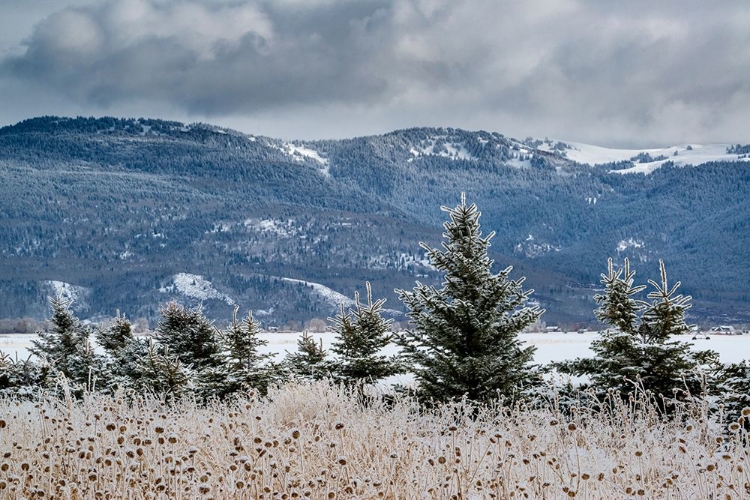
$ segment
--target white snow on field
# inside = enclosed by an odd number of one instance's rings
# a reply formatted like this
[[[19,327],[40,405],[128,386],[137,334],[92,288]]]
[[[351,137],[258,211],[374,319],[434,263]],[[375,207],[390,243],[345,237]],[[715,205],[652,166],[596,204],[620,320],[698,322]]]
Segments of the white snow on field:
[[[52,289],[52,295],[56,297],[58,296],[65,300],[71,301],[76,305],[80,306],[88,293],[88,289],[84,287],[75,285],[60,281],[51,280],[44,282]]]
[[[725,152],[729,144],[711,144],[707,145],[693,144],[686,144],[664,148],[646,149],[612,149],[574,142],[567,142],[572,148],[565,151],[567,158],[580,163],[592,165],[603,164],[622,161],[628,161],[632,158],[642,153],[648,154],[653,158],[666,157],[666,159],[644,163],[635,162],[633,167],[620,170],[612,170],[612,172],[624,174],[629,173],[638,173],[649,174],[667,162],[672,162],[676,165],[697,165],[714,161],[750,161],[750,157],[739,159],[737,154],[729,154]]]
[[[227,295],[219,292],[215,289],[210,281],[199,275],[187,273],[179,273],[173,276],[173,284],[160,288],[159,292],[166,293],[178,293],[184,296],[200,300],[205,300],[212,299],[224,301],[229,305],[234,305],[235,301]]]
[[[327,303],[332,306],[339,306],[342,304],[346,307],[352,307],[354,304],[354,300],[330,288],[318,283],[311,282],[289,278],[281,278],[282,281],[293,283],[298,283],[312,287],[314,293],[324,300]]]
[[[593,332],[582,334],[557,332],[545,334],[540,333],[522,334],[519,338],[529,346],[536,346],[534,362],[542,364],[580,357],[589,357],[594,354],[590,349],[591,342],[600,336]],[[720,354],[720,360],[725,363],[740,362],[745,359],[750,359],[750,335],[728,336],[711,336],[709,340],[701,340],[691,341],[692,335],[683,335],[676,338],[682,341],[690,342],[694,351],[713,349]],[[278,360],[282,359],[286,352],[295,350],[299,332],[268,332],[260,334],[260,338],[269,342],[266,346],[261,347],[262,352],[275,354]],[[32,340],[37,339],[36,335],[22,334],[0,335],[0,350],[12,357],[26,358]],[[329,349],[336,336],[331,332],[312,334],[316,341],[321,338],[325,349]],[[394,354],[398,352],[398,347],[392,344],[383,349],[385,354]]]

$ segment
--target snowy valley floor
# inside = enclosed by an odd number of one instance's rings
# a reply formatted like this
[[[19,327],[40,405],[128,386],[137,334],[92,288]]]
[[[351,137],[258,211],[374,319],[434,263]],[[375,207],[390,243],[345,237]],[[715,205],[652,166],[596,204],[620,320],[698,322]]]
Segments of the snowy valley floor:
[[[594,332],[581,334],[571,333],[523,334],[519,337],[529,345],[536,346],[535,362],[542,364],[593,355],[589,348],[592,341],[600,336]],[[692,335],[675,336],[675,339],[692,343],[695,350],[711,349],[717,351],[724,363],[738,362],[750,358],[750,335],[732,336],[713,336],[708,340],[703,339],[692,341]],[[264,333],[259,336],[269,343],[261,351],[275,353],[280,361],[287,351],[294,352],[300,333]],[[28,354],[28,348],[35,336],[26,334],[0,334],[0,350],[13,357],[25,358]],[[329,348],[335,337],[333,333],[312,333],[311,336],[316,339],[322,339],[325,348]],[[385,353],[393,354],[397,352],[397,346],[390,346]]]

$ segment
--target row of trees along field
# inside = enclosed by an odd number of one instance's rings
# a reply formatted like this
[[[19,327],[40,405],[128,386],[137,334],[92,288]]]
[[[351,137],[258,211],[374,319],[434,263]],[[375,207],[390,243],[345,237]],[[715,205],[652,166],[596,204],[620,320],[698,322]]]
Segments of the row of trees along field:
[[[230,326],[220,331],[197,310],[171,303],[163,309],[156,336],[147,340],[134,336],[128,319],[119,315],[113,323],[92,330],[103,355],[95,352],[90,341],[92,329],[78,321],[63,298],[52,299],[51,327],[39,332],[31,351],[39,361],[0,358],[0,391],[31,398],[38,389],[54,390],[65,385],[76,396],[88,391],[137,393],[147,391],[174,397],[192,396],[201,401],[223,399],[252,389],[264,394],[270,386],[289,379],[306,380],[331,379],[337,383],[360,387],[404,372],[415,375],[415,388],[396,387],[414,393],[425,405],[464,399],[480,404],[498,401],[531,402],[549,398],[551,371],[588,378],[584,386],[558,385],[555,389],[564,408],[583,398],[605,400],[609,393],[627,397],[637,392],[648,397],[667,416],[682,402],[701,400],[727,419],[739,419],[742,408],[750,405],[750,365],[746,362],[725,366],[714,351],[691,352],[688,345],[673,338],[690,330],[684,319],[692,298],[677,293],[680,283],[669,285],[663,261],[659,281],[649,280],[651,288],[646,301],[636,299],[647,287],[634,285],[635,274],[626,259],[621,269],[610,260],[606,274],[602,274],[603,293],[597,296],[597,318],[609,327],[592,346],[596,357],[556,363],[545,367],[532,364],[534,347],[525,347],[518,334],[545,312],[526,303],[533,291],[523,289],[523,279],[510,279],[511,267],[494,274],[488,252],[493,234],[482,236],[479,210],[462,199],[458,207],[442,209],[448,212],[442,248],[424,246],[434,267],[445,274],[441,288],[416,283],[415,289],[397,291],[407,307],[412,329],[391,334],[390,321],[381,316],[384,300],[373,300],[368,282],[365,301],[356,294],[354,308],[341,310],[330,322],[337,339],[332,348],[333,358],[306,332],[299,338],[296,350],[277,363],[273,355],[261,353],[260,325],[250,314],[241,320],[236,311]],[[398,356],[383,356],[382,349],[393,342],[402,348]]]

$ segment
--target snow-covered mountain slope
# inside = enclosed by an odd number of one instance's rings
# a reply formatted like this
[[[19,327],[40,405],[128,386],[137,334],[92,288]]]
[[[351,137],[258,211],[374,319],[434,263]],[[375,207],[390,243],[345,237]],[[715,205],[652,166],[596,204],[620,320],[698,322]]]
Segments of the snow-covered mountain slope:
[[[634,166],[627,168],[615,169],[611,171],[623,174],[630,173],[639,173],[648,174],[668,162],[678,165],[698,165],[716,161],[750,161],[749,157],[726,152],[732,146],[728,144],[710,144],[706,145],[694,144],[686,144],[662,148],[648,149],[617,149],[607,148],[574,142],[566,142],[570,149],[565,149],[561,154],[566,158],[581,164],[598,165],[631,161]],[[543,144],[538,149],[550,151],[549,144]]]
[[[348,297],[332,289],[321,284],[312,282],[289,278],[280,278],[285,282],[301,284],[305,286],[309,286],[319,297],[332,306],[338,307],[343,304],[346,307],[350,307],[354,305],[354,301]]]
[[[172,278],[172,283],[166,286],[160,288],[159,292],[176,294],[181,297],[196,299],[201,301],[213,299],[225,302],[230,306],[235,304],[234,300],[227,295],[217,291],[210,281],[199,275],[187,273],[177,273]]]

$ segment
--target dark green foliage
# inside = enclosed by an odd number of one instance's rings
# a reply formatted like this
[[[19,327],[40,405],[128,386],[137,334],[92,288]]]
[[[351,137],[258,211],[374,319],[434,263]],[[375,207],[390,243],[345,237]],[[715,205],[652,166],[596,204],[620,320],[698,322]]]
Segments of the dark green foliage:
[[[108,388],[112,392],[118,387],[125,388],[134,388],[138,386],[141,375],[138,364],[147,353],[148,345],[146,341],[135,338],[132,332],[131,324],[124,315],[120,315],[119,311],[113,323],[103,327],[98,327],[95,332],[97,342],[106,353],[101,379],[99,383],[100,389]]]
[[[294,377],[304,380],[319,380],[331,376],[335,364],[327,359],[327,351],[323,349],[322,340],[318,342],[305,330],[297,341],[297,350],[293,353],[287,352],[284,361],[284,368]]]
[[[104,328],[97,328],[95,334],[98,345],[108,354],[113,356],[123,349],[134,340],[131,324],[124,315],[120,315],[119,310],[114,321],[111,325]]]
[[[600,306],[595,316],[610,327],[590,346],[596,357],[573,360],[555,364],[556,368],[564,373],[587,376],[592,386],[601,397],[611,388],[625,396],[639,390],[646,390],[655,396],[660,404],[664,402],[663,411],[670,412],[670,399],[684,400],[689,397],[699,397],[705,388],[706,374],[700,373],[699,368],[707,365],[714,368],[718,366],[718,354],[712,351],[692,352],[688,343],[672,340],[673,336],[688,332],[690,328],[685,322],[685,312],[690,306],[690,297],[676,293],[681,283],[669,287],[664,262],[660,261],[661,279],[659,283],[649,280],[654,290],[648,294],[650,302],[633,299],[633,295],[643,290],[643,286],[633,287],[634,272],[630,270],[627,260],[623,269],[614,270],[610,258],[607,275],[602,274],[602,282],[605,286],[604,294],[595,298]]]
[[[750,431],[750,363],[746,360],[739,363],[733,363],[721,366],[714,374],[713,380],[712,395],[720,396],[718,400],[723,406],[722,410],[724,422],[730,425],[735,422],[740,424],[746,431]]]
[[[208,396],[224,397],[235,392],[255,389],[262,394],[266,393],[269,386],[280,377],[280,369],[272,360],[274,355],[270,353],[264,354],[259,352],[259,348],[267,345],[267,341],[259,338],[260,328],[260,323],[253,319],[251,311],[243,321],[238,321],[237,314],[239,308],[235,307],[233,321],[224,331],[220,332],[220,344],[221,350],[218,354],[216,366],[206,370],[199,375],[199,384],[204,394]]]
[[[192,380],[194,375],[191,369],[183,365],[178,356],[172,354],[168,347],[160,347],[150,339],[143,355],[136,361],[135,370],[139,375],[137,379],[133,381],[133,385],[136,390],[175,397],[183,396],[189,393],[192,388]]]
[[[157,328],[157,343],[159,347],[166,348],[176,356],[177,356],[183,365],[188,366],[197,371],[218,366],[220,362],[219,355],[221,348],[216,330],[213,326],[203,315],[200,308],[185,308],[171,301],[162,311],[162,319]]]
[[[539,382],[539,378],[530,364],[535,348],[523,347],[518,335],[525,327],[535,322],[543,312],[537,306],[523,307],[532,292],[522,290],[523,278],[516,280],[508,279],[512,268],[508,267],[497,274],[492,274],[493,261],[487,255],[494,232],[483,238],[479,223],[480,213],[475,205],[467,206],[464,197],[455,209],[444,208],[451,220],[445,224],[443,250],[430,248],[423,244],[432,265],[446,274],[441,289],[419,283],[413,291],[399,291],[414,327],[398,338],[410,370],[415,373],[421,396],[441,401],[455,400],[464,397],[477,402],[488,402],[501,397],[516,399]]]
[[[0,351],[0,395],[9,395],[21,397],[31,397],[38,388],[44,385],[49,375],[50,366],[45,363],[34,362],[30,356],[26,359],[14,359]]]
[[[95,355],[89,340],[91,330],[82,324],[70,309],[71,301],[58,296],[49,300],[52,310],[52,314],[49,320],[51,328],[37,332],[38,340],[33,340],[30,352],[50,364],[51,368],[49,375],[60,373],[78,390],[82,388],[90,388],[95,381],[101,368],[100,361]]]
[[[624,269],[614,269],[611,257],[608,261],[608,275],[602,274],[602,282],[605,286],[605,293],[595,295],[594,299],[600,306],[595,312],[595,316],[600,322],[611,325],[623,332],[633,335],[636,333],[636,323],[638,319],[638,312],[641,307],[633,296],[646,289],[645,285],[633,287],[633,281],[635,272],[630,270],[629,259],[625,258]]]
[[[391,341],[390,325],[392,320],[386,320],[381,316],[384,300],[373,301],[369,281],[366,285],[367,293],[367,304],[362,304],[358,293],[355,292],[355,308],[346,311],[343,305],[337,317],[328,319],[334,324],[332,329],[336,334],[336,341],[331,345],[331,350],[337,357],[333,372],[334,379],[348,384],[367,383],[375,382],[404,371],[395,357],[388,357],[380,353]]]

